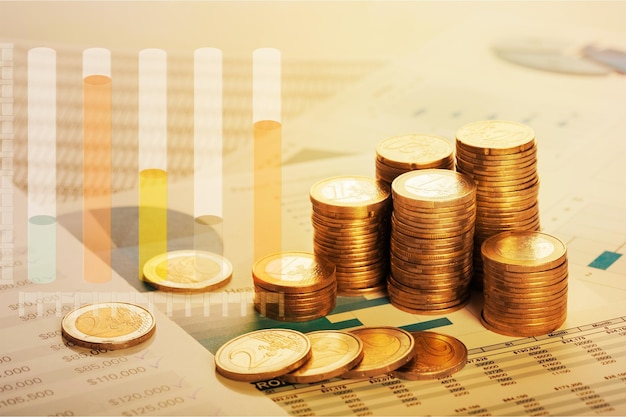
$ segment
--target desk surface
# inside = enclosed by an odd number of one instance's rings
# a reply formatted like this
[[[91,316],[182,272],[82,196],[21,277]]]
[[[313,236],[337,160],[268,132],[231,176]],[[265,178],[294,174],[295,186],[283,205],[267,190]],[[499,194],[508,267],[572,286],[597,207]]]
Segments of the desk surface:
[[[626,3],[620,2],[378,2],[191,2],[187,3],[0,2],[3,168],[16,186],[3,182],[3,265],[0,292],[0,413],[10,415],[201,415],[350,414],[356,409],[378,415],[425,414],[587,414],[625,415],[623,391],[626,362],[622,346],[625,335],[626,249],[626,184],[623,100],[626,96],[626,77],[616,72],[586,75],[540,70],[499,58],[494,52],[494,44],[528,48],[538,58],[537,41],[559,41],[560,52],[576,60],[581,47],[588,44],[626,50]],[[59,80],[80,74],[80,52],[87,47],[110,48],[119,83],[118,100],[136,103],[137,50],[150,47],[164,48],[174,69],[180,70],[183,89],[170,92],[189,108],[190,53],[197,47],[212,46],[223,50],[225,70],[247,72],[242,87],[225,86],[224,120],[251,116],[249,84],[252,50],[271,45],[282,52],[285,108],[294,109],[283,120],[283,159],[282,244],[285,249],[312,250],[308,189],[318,179],[341,174],[374,175],[374,145],[384,137],[410,132],[433,133],[453,140],[455,130],[465,123],[492,117],[527,122],[536,132],[539,150],[541,228],[567,242],[569,264],[568,319],[558,332],[531,338],[504,337],[484,329],[480,323],[481,293],[475,292],[468,307],[445,315],[423,316],[398,311],[381,296],[339,298],[337,308],[320,322],[286,325],[302,330],[391,324],[414,330],[437,330],[460,338],[469,348],[469,363],[453,377],[435,381],[404,381],[386,376],[361,380],[335,380],[309,385],[248,384],[229,381],[215,374],[212,354],[227,339],[255,328],[285,325],[260,316],[252,309],[252,170],[251,125],[238,130],[245,140],[225,156],[223,172],[223,224],[211,232],[215,243],[234,264],[233,280],[221,291],[190,297],[152,291],[137,279],[137,161],[127,147],[113,148],[115,166],[128,162],[131,179],[112,195],[112,281],[97,285],[82,278],[82,200],[78,194],[57,198],[56,279],[46,284],[33,284],[28,278],[28,186],[32,185],[26,162],[26,51],[32,46],[47,46],[57,51]],[[124,351],[91,351],[66,345],[60,337],[60,315],[77,304],[112,299],[136,302],[152,308],[157,318],[157,334],[150,342]],[[194,244],[194,200],[213,185],[209,179],[199,185],[183,169],[168,185],[171,227],[169,249],[185,248]],[[60,98],[57,127],[80,145],[81,77],[64,104]],[[70,181],[78,166],[70,160],[57,165],[57,180]],[[134,152],[137,126],[119,130],[118,146],[128,139]],[[187,146],[170,161],[183,167],[194,148]],[[172,124],[185,123],[186,112],[171,104]],[[60,81],[58,97],[69,93]]]

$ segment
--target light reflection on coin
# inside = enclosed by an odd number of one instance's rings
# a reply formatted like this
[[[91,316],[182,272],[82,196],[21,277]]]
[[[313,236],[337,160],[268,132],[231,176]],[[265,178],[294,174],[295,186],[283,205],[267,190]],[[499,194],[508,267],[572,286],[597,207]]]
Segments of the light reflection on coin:
[[[235,380],[252,382],[279,377],[300,367],[311,358],[311,342],[305,334],[294,330],[286,329],[263,329],[244,334],[228,341],[218,349],[215,355],[215,363],[217,372],[226,377]]]
[[[312,358],[301,367],[290,373],[284,375],[280,378],[286,382],[295,383],[309,383],[318,382],[335,377],[339,376],[356,366],[363,359],[363,344],[360,338],[354,334],[349,332],[328,330],[306,333],[306,335],[311,341]]]
[[[192,250],[180,250],[164,253],[156,256],[147,261],[143,268],[144,280],[149,284],[164,291],[175,292],[184,292],[188,293],[210,291],[224,286],[231,280],[233,269],[232,264],[225,258],[218,254],[206,251]]]
[[[352,330],[361,340],[363,344],[364,355],[362,361],[355,367],[341,376],[344,378],[365,378],[380,375],[394,370],[407,363],[414,355],[414,347],[415,343],[412,335],[408,332],[399,328],[382,326],[383,327],[365,327]]]
[[[405,365],[392,372],[395,377],[410,380],[424,380],[440,378],[449,376],[463,368],[467,360],[467,348],[461,341],[451,336],[428,331],[423,331],[419,332],[412,332],[415,342],[415,355],[412,360]]]
[[[154,316],[147,309],[134,304],[119,302],[105,302],[101,303],[84,305],[68,313],[62,320],[62,334],[65,339],[83,347],[108,349],[110,350],[127,348],[138,344],[148,339],[154,334],[156,326]]]

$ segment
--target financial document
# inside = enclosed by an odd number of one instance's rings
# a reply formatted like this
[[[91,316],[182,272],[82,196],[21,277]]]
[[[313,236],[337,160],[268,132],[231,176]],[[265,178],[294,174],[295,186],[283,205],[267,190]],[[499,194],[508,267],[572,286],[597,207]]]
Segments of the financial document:
[[[519,338],[499,335],[484,328],[479,321],[483,297],[475,290],[467,307],[444,315],[415,315],[393,308],[384,294],[338,298],[334,312],[320,319],[301,323],[283,323],[260,316],[253,308],[251,194],[254,188],[251,169],[232,173],[224,178],[224,220],[215,233],[234,268],[232,281],[220,291],[197,295],[176,295],[151,290],[126,269],[135,252],[132,243],[117,242],[113,250],[114,277],[110,283],[97,286],[79,281],[73,264],[60,266],[58,281],[40,286],[25,279],[25,250],[11,261],[15,281],[0,287],[2,310],[0,373],[0,413],[8,415],[536,415],[624,415],[626,378],[626,256],[626,179],[623,102],[626,97],[626,78],[621,74],[575,75],[534,69],[499,59],[490,47],[503,38],[551,37],[556,33],[578,46],[592,41],[625,48],[626,39],[581,28],[535,22],[530,27],[510,16],[485,14],[469,19],[409,56],[399,60],[284,127],[284,141],[293,151],[283,167],[283,249],[312,250],[309,189],[316,181],[335,175],[374,175],[375,144],[384,137],[408,133],[439,134],[453,141],[455,129],[471,121],[498,118],[524,122],[535,130],[539,152],[541,229],[567,243],[569,267],[568,316],[561,328],[547,335]],[[468,364],[452,376],[430,381],[408,381],[385,375],[362,379],[335,379],[313,384],[287,384],[276,379],[252,383],[231,381],[216,374],[212,356],[225,341],[249,331],[269,327],[285,327],[305,331],[391,325],[411,331],[431,330],[455,336],[468,347]],[[110,352],[78,348],[62,341],[59,325],[62,314],[75,306],[95,299],[131,301],[152,308],[158,320],[155,338],[128,350]],[[171,210],[180,215],[182,225],[192,213],[194,185],[185,179],[170,184]],[[70,208],[59,238],[67,244],[66,253],[81,246]],[[136,192],[119,192],[113,199],[120,211],[137,203]],[[178,235],[171,248],[193,246],[192,230]],[[240,163],[246,168],[249,158],[244,149]]]

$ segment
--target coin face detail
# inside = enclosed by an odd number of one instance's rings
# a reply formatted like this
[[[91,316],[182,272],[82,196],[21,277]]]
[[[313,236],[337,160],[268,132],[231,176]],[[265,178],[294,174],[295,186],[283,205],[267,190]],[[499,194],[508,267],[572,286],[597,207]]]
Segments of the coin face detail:
[[[407,164],[413,164],[417,166],[431,164],[450,156],[453,152],[452,146],[448,140],[440,136],[421,134],[410,134],[386,138],[379,143],[376,149],[379,159],[386,161],[389,165],[394,166],[403,167]]]
[[[231,340],[220,347],[215,356],[216,371],[225,377],[236,380],[252,382],[279,377],[300,367],[311,358],[311,342],[305,334],[294,330],[286,329],[263,329],[244,334]]]
[[[380,375],[394,370],[407,363],[414,355],[414,340],[412,334],[400,328],[383,326],[381,327],[365,327],[352,330],[363,342],[364,355],[362,361],[354,368],[342,374],[342,378],[362,378]]]
[[[322,204],[339,207],[343,207],[360,206],[366,204],[377,204],[386,200],[389,196],[389,190],[381,183],[373,179],[367,177],[353,176],[345,176],[343,177],[335,177],[323,180],[313,185],[310,191],[311,198]]]
[[[412,332],[415,342],[415,355],[412,360],[405,365],[392,372],[393,375],[399,378],[411,380],[423,380],[434,379],[449,376],[463,368],[467,360],[467,348],[461,341],[451,336],[428,331]]]
[[[311,359],[298,369],[281,377],[282,380],[291,383],[311,383],[318,382],[339,376],[356,366],[363,359],[363,344],[359,337],[349,332],[328,330],[309,332],[305,335],[311,340],[312,351],[312,355]]]
[[[151,312],[140,306],[128,303],[118,302],[105,302],[103,303],[84,305],[68,313],[62,320],[62,335],[68,340],[80,346],[91,348],[100,348],[112,350],[134,346],[151,337],[155,331],[155,319]]]
[[[191,250],[181,250],[164,253],[151,258],[143,267],[144,280],[151,285],[164,291],[175,292],[202,292],[217,289],[227,284],[231,280],[233,268],[231,263],[221,255],[207,251]]]
[[[483,254],[491,261],[499,264],[506,265],[506,270],[513,271],[522,271],[545,270],[562,264],[566,256],[566,245],[559,239],[555,237],[544,233],[531,231],[521,231],[517,230],[499,233],[485,240],[482,249]]]
[[[456,137],[460,144],[472,148],[482,148],[496,152],[499,150],[511,150],[511,153],[525,150],[533,146],[535,135],[533,130],[529,127],[523,124],[504,120],[486,120],[466,124],[456,131]]]

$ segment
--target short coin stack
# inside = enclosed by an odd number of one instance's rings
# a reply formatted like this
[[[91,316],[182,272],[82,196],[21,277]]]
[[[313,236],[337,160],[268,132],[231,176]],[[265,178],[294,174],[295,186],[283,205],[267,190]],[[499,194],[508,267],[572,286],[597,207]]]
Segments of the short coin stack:
[[[567,251],[564,243],[558,239],[545,233],[529,231],[508,231],[490,237],[483,243],[482,252],[484,271],[483,289],[484,299],[482,321],[486,328],[495,332],[516,337],[528,337],[549,333],[561,326],[566,319],[567,307],[568,273]]]
[[[313,185],[310,190],[310,198],[312,205],[313,244],[315,254],[328,259],[336,265],[337,288],[339,295],[360,295],[384,290],[386,277],[389,269],[389,221],[391,210],[391,194],[388,186],[382,181],[362,176],[341,176],[322,180]]]
[[[393,210],[391,225],[390,252],[391,269],[387,287],[391,304],[402,310],[419,314],[437,314],[458,309],[468,302],[473,269],[474,222],[476,214],[476,188],[471,179],[455,171],[440,169],[427,169],[408,172],[397,177],[392,184]]]
[[[538,201],[539,181],[537,170],[537,150],[534,130],[523,124],[500,120],[488,120],[469,123],[456,131],[456,169],[472,178],[477,186],[476,196],[477,210],[475,233],[474,285],[480,289],[482,282],[482,260],[480,256],[480,248],[485,239],[502,231],[515,230],[540,230]]]
[[[376,177],[390,185],[396,177],[408,171],[422,169],[454,169],[454,148],[447,139],[436,135],[418,134],[408,134],[406,135],[394,136],[386,138],[379,142],[376,148]]]
[[[298,322],[316,319],[330,313],[336,305],[337,289],[335,266],[326,260],[319,257],[312,253],[296,251],[292,252],[281,252],[268,255],[258,260],[253,266],[252,273],[255,291],[254,308],[261,314],[269,318],[282,321]]]

